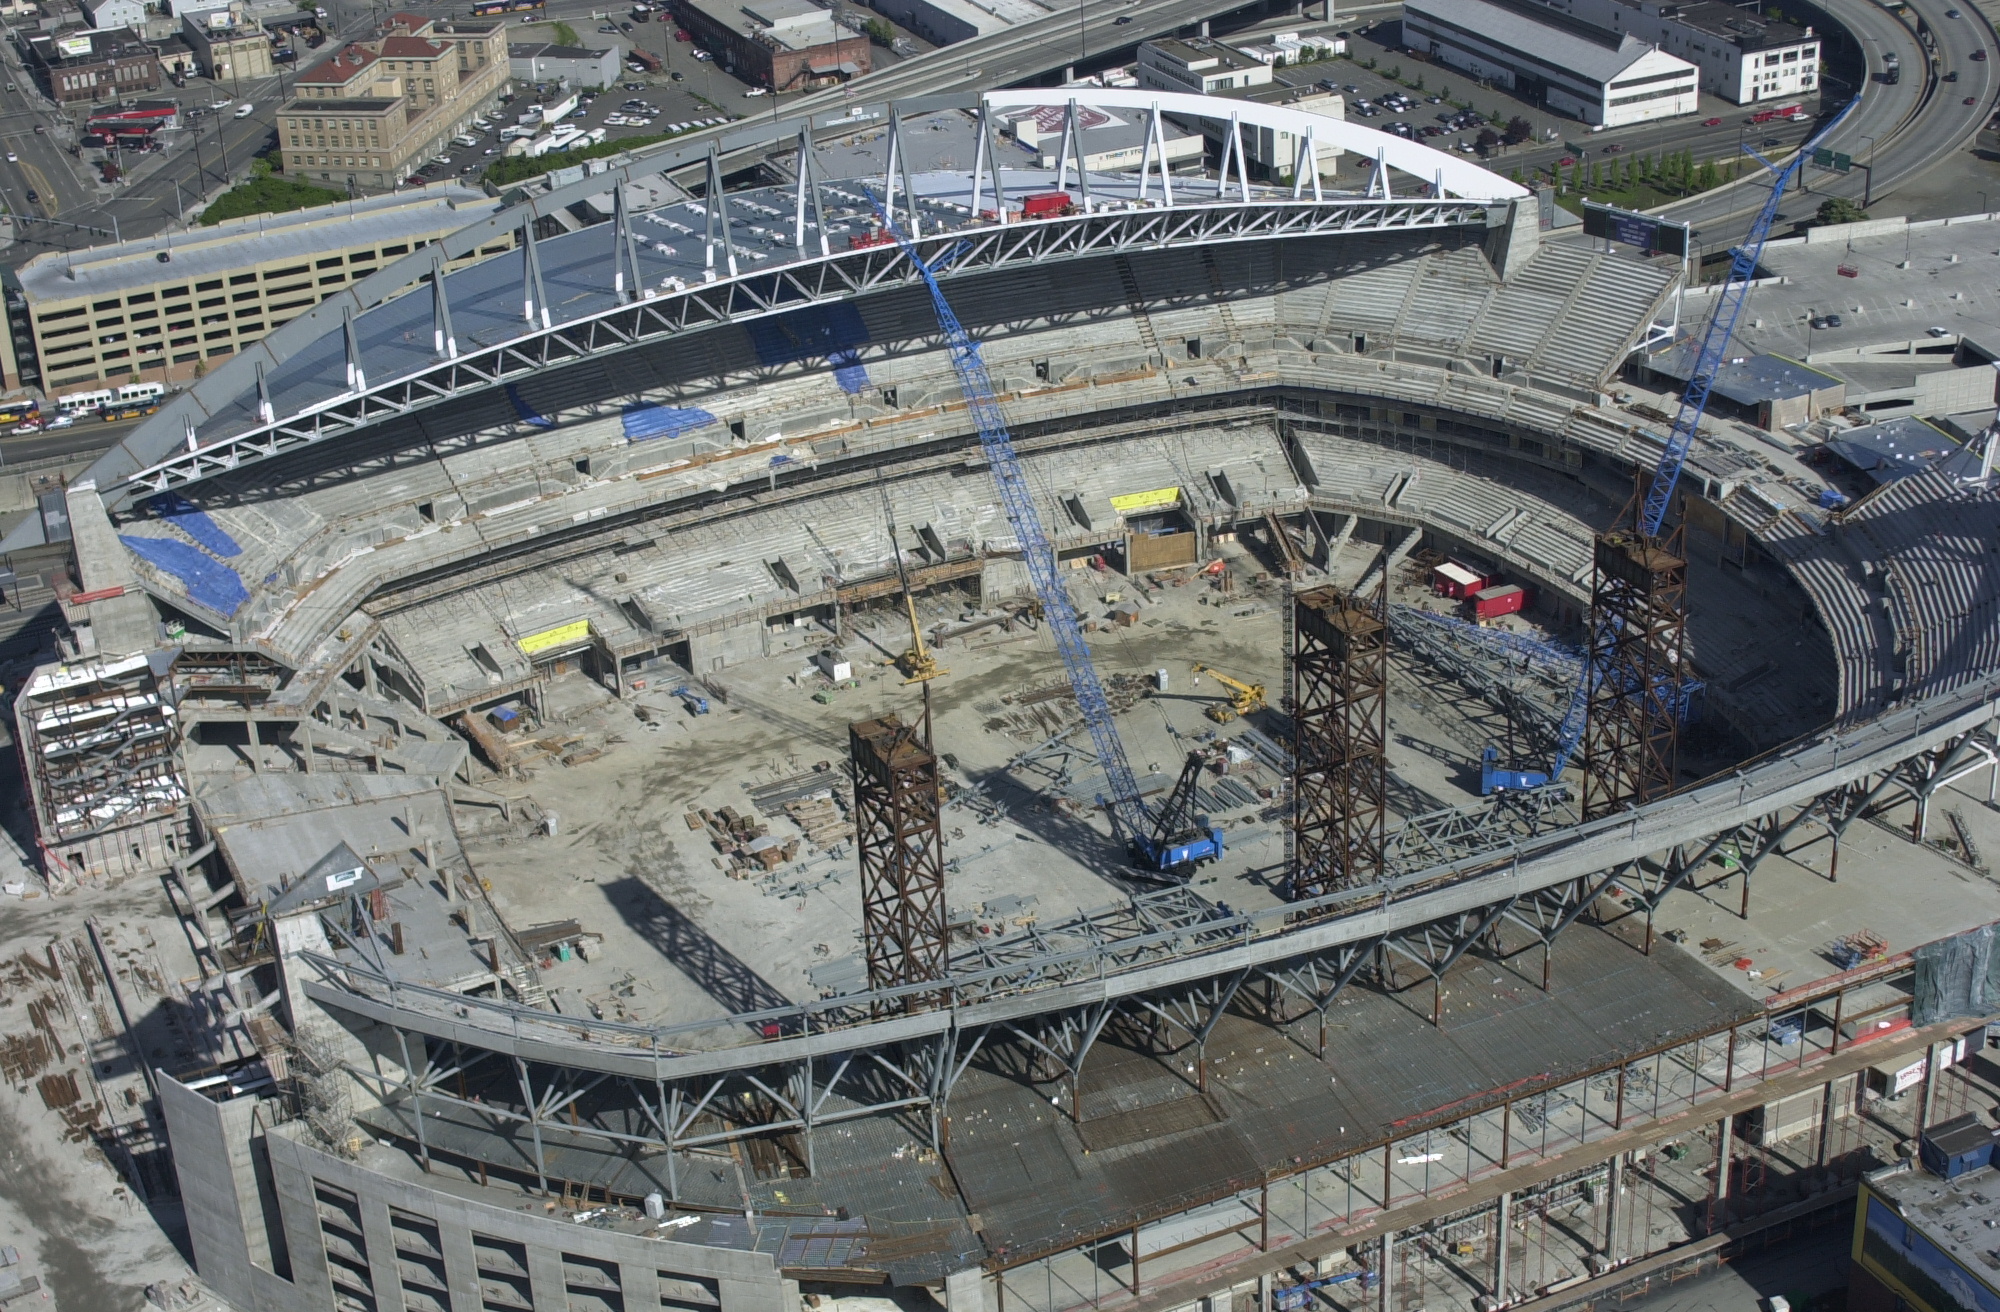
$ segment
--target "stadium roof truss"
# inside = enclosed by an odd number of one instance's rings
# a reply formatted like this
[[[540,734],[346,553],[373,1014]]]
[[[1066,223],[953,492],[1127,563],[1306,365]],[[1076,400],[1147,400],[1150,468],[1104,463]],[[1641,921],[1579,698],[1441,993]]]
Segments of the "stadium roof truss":
[[[718,158],[753,147],[773,151],[811,131],[799,119],[745,127],[707,150],[663,150],[516,203],[342,290],[225,363],[107,453],[88,474],[112,504],[173,489],[473,393],[701,329],[912,285],[920,280],[907,252],[892,243],[833,250],[824,233],[825,192],[849,181],[896,207],[899,180],[917,250],[946,277],[965,277],[1026,265],[1169,247],[1382,231],[1490,227],[1525,190],[1463,159],[1365,127],[1292,109],[1180,94],[1067,88],[927,99],[890,105],[889,164],[881,176],[821,183],[809,154],[789,190],[793,213],[763,207],[795,241],[786,255],[737,258]],[[1073,212],[1025,222],[989,200],[999,191],[991,121],[997,111],[1049,103],[1060,94],[1066,123],[1078,122],[1079,105],[1137,110],[1149,120],[1147,157],[1137,174],[1076,176],[1081,200]],[[701,241],[702,265],[688,277],[648,277],[650,232],[640,237],[625,206],[624,184],[705,163],[717,214],[692,201],[687,210],[710,217]],[[894,136],[902,115],[950,109],[974,111],[979,143],[964,206],[927,195],[932,214],[920,215],[904,160],[900,180]],[[1296,168],[1288,185],[1252,185],[1243,146],[1246,129],[1288,137],[1301,163],[1333,148],[1373,161],[1362,193],[1323,190],[1316,168]],[[1152,146],[1166,117],[1218,120],[1226,144],[1218,178],[1173,179]],[[613,220],[551,237],[538,237],[537,222],[562,209],[611,194]],[[1395,195],[1391,170],[1427,180],[1416,195]],[[940,206],[964,217],[941,231]],[[475,259],[499,240],[510,249]]]

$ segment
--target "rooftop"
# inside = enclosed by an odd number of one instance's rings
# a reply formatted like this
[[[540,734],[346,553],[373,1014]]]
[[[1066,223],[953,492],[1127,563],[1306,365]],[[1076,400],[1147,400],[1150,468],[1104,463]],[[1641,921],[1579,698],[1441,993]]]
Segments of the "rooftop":
[[[398,59],[433,59],[445,54],[450,50],[449,46],[413,36],[391,36],[383,39],[380,57]]]
[[[463,226],[498,208],[499,202],[470,189],[449,187],[368,198],[288,213],[233,220],[189,233],[169,233],[71,253],[49,252],[30,260],[18,270],[21,284],[31,301],[59,301],[151,286],[167,278],[196,278],[288,256],[304,257],[331,249],[418,237]],[[172,262],[162,265],[157,256],[170,250]]]
[[[340,84],[350,81],[379,59],[377,53],[359,45],[351,45],[337,51],[334,55],[295,77],[295,83]]]
[[[1871,1191],[1892,1203],[1904,1222],[1966,1269],[2000,1285],[2000,1256],[1996,1256],[1995,1235],[2000,1229],[2000,1171],[1989,1166],[1974,1170],[1947,1181],[1912,1163],[1901,1168],[1890,1167],[1867,1177]],[[1990,1294],[1974,1299],[1967,1290],[1964,1307],[1990,1306],[1994,1300]],[[1871,1205],[1866,1224],[1870,1232],[1878,1232],[1884,1220]]]
[[[1540,62],[1602,83],[1618,76],[1649,54],[1674,59],[1634,36],[1609,32],[1550,9],[1529,10],[1491,0],[1410,0],[1405,12],[1432,18],[1473,33],[1499,46],[1532,53]]]
[[[400,98],[370,97],[341,97],[335,105],[323,100],[290,100],[280,109],[279,113],[324,114],[335,112],[353,112],[360,113],[379,112],[393,108],[403,103]]]
[[[1827,441],[1827,449],[1879,485],[1935,469],[1960,478],[1977,477],[1981,462],[1979,456],[1933,425],[1915,417],[1903,417],[1847,431]]]
[[[1796,44],[1813,37],[1813,30],[1780,20],[1767,19],[1755,9],[1747,9],[1719,0],[1694,0],[1690,3],[1663,4],[1658,7],[1661,16],[1672,19],[1688,27],[1725,40],[1744,50],[1751,51]]]
[[[1843,380],[1788,358],[1770,354],[1733,357],[1718,370],[1713,388],[1714,393],[1740,405],[1752,406],[1764,402],[1808,395],[1837,385]],[[1651,370],[1685,382],[1692,346],[1684,344],[1678,348],[1655,357],[1648,362]]]
[[[541,58],[546,59],[579,59],[596,60],[615,51],[611,49],[592,49],[543,43],[509,44],[508,51],[510,58],[519,59]]]
[[[1215,69],[1249,70],[1258,66],[1258,61],[1219,41],[1205,38],[1176,39],[1171,38],[1146,42],[1143,47],[1168,60],[1178,63],[1192,71]]]

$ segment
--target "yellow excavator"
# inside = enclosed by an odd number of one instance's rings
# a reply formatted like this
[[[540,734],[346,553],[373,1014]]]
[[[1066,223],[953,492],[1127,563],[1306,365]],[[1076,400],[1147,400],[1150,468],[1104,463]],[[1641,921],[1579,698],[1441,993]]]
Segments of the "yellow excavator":
[[[881,489],[901,589],[912,638],[912,645],[894,660],[894,666],[904,675],[903,684],[925,683],[949,673],[927,649],[922,635],[898,542],[894,517],[885,485]]]
[[[1237,718],[1265,709],[1267,705],[1265,685],[1241,681],[1210,667],[1197,663],[1191,667],[1195,675],[1210,674],[1231,692],[1227,703],[1213,703],[1204,709],[1205,716],[1218,724],[1226,724]]]

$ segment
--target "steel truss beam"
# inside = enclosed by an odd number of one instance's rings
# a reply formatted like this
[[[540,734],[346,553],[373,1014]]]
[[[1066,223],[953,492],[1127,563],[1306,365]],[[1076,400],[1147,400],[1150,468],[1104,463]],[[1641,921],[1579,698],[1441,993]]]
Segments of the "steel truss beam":
[[[645,289],[644,299],[615,304],[580,318],[542,323],[538,312],[524,318],[520,337],[479,349],[460,341],[456,356],[441,352],[427,368],[393,379],[369,378],[322,405],[233,432],[199,434],[196,445],[133,473],[122,486],[125,497],[159,493],[355,432],[381,422],[573,364],[604,357],[720,324],[746,321],[811,305],[922,284],[902,247],[889,245],[821,254],[808,247],[796,261],[772,270],[737,272],[678,288]],[[938,277],[960,277],[1072,259],[1197,245],[1359,233],[1486,226],[1486,204],[1458,199],[1195,200],[1191,195],[1175,205],[1115,210],[931,234],[913,243],[927,261],[962,243]],[[536,304],[538,266],[524,238],[524,304]],[[608,287],[618,278],[618,223],[606,222]]]
[[[1546,934],[1602,897],[1606,875],[1617,874],[1648,908],[1688,881],[1717,851],[1755,835],[1751,856],[1773,849],[1802,808],[1835,831],[1870,811],[1935,794],[1938,783],[2000,757],[1993,735],[2000,704],[2000,674],[1975,685],[1767,756],[1737,773],[1684,789],[1669,800],[1511,840],[1495,851],[1313,900],[1244,912],[1223,911],[1184,887],[1160,891],[1065,924],[1043,925],[954,961],[949,979],[905,987],[939,998],[931,1009],[884,1018],[898,991],[856,994],[657,1027],[579,1020],[499,1000],[468,997],[396,981],[360,953],[302,953],[307,994],[324,1005],[395,1027],[486,1046],[539,1061],[667,1080],[692,1080],[859,1050],[879,1051],[1089,1007],[1249,970],[1280,981],[1271,986],[1313,1002],[1354,958],[1342,949],[1431,927],[1476,925],[1495,909]]]
[[[1682,703],[1680,686],[1686,666],[1685,609],[1687,566],[1683,544],[1684,526],[1677,524],[1662,539],[1650,539],[1633,530],[1615,529],[1596,537],[1588,660],[1590,673],[1584,735],[1582,809],[1586,818],[1605,816],[1630,805],[1658,801],[1675,788]]]
[[[850,749],[857,847],[863,904],[863,939],[870,987],[879,990],[944,978],[948,974],[949,934],[947,922],[937,759],[931,747],[928,697],[922,727],[904,725],[894,713],[850,725]],[[904,996],[904,1006],[921,1004],[921,996]]]
[[[1286,896],[1296,902],[1380,879],[1384,873],[1387,847],[1388,624],[1385,578],[1366,600],[1327,586],[1292,597],[1289,699],[1295,727],[1292,821],[1295,836],[1286,881]]]

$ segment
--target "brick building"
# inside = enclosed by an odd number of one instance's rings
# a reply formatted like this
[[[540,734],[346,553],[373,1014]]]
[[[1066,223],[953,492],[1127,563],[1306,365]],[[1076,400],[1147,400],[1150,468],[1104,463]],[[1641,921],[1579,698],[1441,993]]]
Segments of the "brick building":
[[[35,34],[27,38],[28,61],[38,81],[53,100],[63,105],[115,101],[160,88],[162,73],[157,55],[128,29],[78,29]]]
[[[869,39],[837,25],[831,13],[808,0],[677,0],[673,10],[680,24],[732,74],[761,85],[785,91],[823,86],[852,79],[871,71]]]

